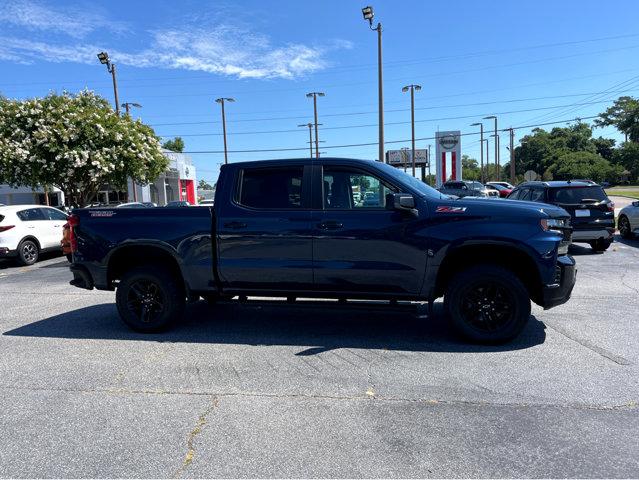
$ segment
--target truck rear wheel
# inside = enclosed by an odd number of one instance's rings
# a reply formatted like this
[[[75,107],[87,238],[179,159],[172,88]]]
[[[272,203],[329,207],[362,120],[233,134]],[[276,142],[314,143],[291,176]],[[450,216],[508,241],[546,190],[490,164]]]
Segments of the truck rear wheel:
[[[478,343],[497,344],[508,342],[520,334],[530,317],[531,306],[528,291],[518,277],[505,268],[489,265],[477,265],[459,273],[451,279],[445,297],[445,307],[457,332],[467,339]]]
[[[116,293],[116,303],[120,317],[128,326],[137,331],[147,333],[157,332],[165,330],[182,316],[185,305],[185,296],[184,289],[172,277],[169,273],[162,269],[154,267],[139,267],[124,274],[120,280]]]

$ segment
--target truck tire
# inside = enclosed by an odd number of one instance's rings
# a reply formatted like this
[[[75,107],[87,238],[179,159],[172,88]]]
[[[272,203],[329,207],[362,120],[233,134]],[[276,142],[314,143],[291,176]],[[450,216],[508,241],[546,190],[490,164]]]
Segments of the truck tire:
[[[183,288],[166,270],[156,267],[148,266],[133,269],[124,274],[120,280],[116,293],[116,303],[120,317],[129,327],[138,332],[149,333],[164,331],[175,322],[181,318],[185,307],[185,293]]]
[[[33,265],[37,262],[39,255],[39,247],[34,241],[30,240],[24,240],[19,244],[18,249],[18,259],[20,263],[25,266]]]
[[[594,241],[590,242],[590,245],[593,250],[598,253],[602,253],[609,248],[612,243],[612,239],[608,240],[599,239],[599,240]]]
[[[449,315],[453,326],[460,335],[473,342],[485,344],[500,344],[510,341],[520,334],[530,318],[531,304],[528,291],[518,277],[505,268],[491,265],[476,265],[455,275],[450,281],[445,297],[445,308]]]

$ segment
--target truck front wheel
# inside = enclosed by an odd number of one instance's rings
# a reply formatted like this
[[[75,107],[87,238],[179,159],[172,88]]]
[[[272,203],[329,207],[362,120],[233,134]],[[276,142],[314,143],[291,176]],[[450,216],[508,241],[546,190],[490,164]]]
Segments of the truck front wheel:
[[[182,316],[185,306],[185,294],[183,289],[172,277],[169,273],[162,269],[154,267],[139,267],[125,273],[120,280],[116,293],[116,303],[120,317],[128,326],[137,331],[147,333],[158,332],[166,329]]]
[[[445,306],[455,329],[465,338],[478,343],[491,344],[499,344],[512,340],[522,331],[530,317],[531,305],[528,291],[518,277],[505,268],[489,265],[477,265],[457,274],[451,279],[445,297]]]

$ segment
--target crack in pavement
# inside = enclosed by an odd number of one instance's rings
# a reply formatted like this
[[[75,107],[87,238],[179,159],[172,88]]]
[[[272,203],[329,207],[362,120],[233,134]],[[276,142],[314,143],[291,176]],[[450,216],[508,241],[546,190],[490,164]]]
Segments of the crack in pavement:
[[[619,365],[628,366],[633,364],[631,361],[591,342],[587,340],[579,338],[572,334],[569,330],[554,323],[545,318],[544,323],[551,328],[560,334],[584,347],[605,358]]]
[[[195,455],[195,448],[194,443],[195,439],[202,431],[207,423],[207,419],[213,410],[219,406],[219,398],[213,395],[211,403],[199,417],[193,429],[188,434],[186,443],[187,451],[181,466],[176,471],[173,476],[173,478],[180,478],[185,471],[192,462]]]
[[[89,394],[89,393],[119,395],[149,395],[204,396],[216,398],[230,398],[235,397],[281,399],[304,399],[350,401],[370,400],[370,395],[345,395],[295,394],[287,394],[251,392],[219,392],[176,390],[162,390],[102,389],[98,388],[92,389],[25,387],[17,387],[0,385],[0,390],[19,391],[76,393]],[[616,404],[592,404],[575,402],[571,403],[531,402],[501,402],[470,400],[450,400],[422,398],[409,398],[394,396],[379,395],[375,393],[374,400],[399,403],[420,403],[427,405],[475,406],[482,407],[505,407],[556,408],[603,411],[614,410],[635,410],[639,405],[639,400],[630,400],[624,403]]]

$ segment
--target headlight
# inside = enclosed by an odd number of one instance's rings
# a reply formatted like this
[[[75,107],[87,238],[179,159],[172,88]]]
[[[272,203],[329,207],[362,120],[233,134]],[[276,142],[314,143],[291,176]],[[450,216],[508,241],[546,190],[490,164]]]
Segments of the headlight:
[[[561,229],[568,227],[568,220],[560,219],[556,219],[550,218],[552,219],[540,219],[540,225],[544,231],[557,231],[561,233]]]

